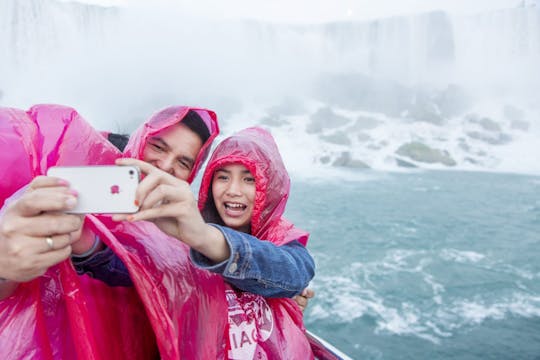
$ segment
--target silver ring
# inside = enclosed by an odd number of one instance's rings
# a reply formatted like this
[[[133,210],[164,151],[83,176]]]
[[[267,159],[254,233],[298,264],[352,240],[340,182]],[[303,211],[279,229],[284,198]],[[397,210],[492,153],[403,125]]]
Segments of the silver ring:
[[[54,250],[54,243],[52,237],[49,236],[45,238],[46,243],[49,249],[50,250]]]

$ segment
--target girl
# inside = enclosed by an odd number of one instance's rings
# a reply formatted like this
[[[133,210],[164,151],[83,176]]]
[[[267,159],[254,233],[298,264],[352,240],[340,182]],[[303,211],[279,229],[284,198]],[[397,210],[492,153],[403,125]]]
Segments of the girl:
[[[198,204],[191,193],[188,184],[143,162],[132,159],[119,159],[117,164],[136,165],[147,175],[137,189],[137,199],[142,209],[134,215],[116,215],[115,220],[151,220],[164,232],[180,240],[189,246],[191,259],[196,265],[221,275],[226,282],[224,298],[227,305],[228,332],[227,337],[228,358],[306,358],[313,357],[305,336],[300,308],[289,298],[300,293],[315,274],[313,260],[305,248],[308,234],[296,228],[282,217],[290,190],[290,181],[273,138],[268,132],[260,128],[249,128],[224,140],[214,151],[203,176]]]

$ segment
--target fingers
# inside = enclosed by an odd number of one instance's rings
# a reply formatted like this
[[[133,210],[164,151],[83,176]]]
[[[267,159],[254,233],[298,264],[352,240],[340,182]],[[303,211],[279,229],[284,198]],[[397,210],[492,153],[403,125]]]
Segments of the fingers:
[[[113,219],[117,221],[126,220],[131,221],[152,220],[162,218],[173,218],[178,216],[178,210],[176,204],[167,204],[156,207],[140,211],[134,214],[124,216],[120,215],[117,220],[114,216]]]
[[[36,255],[52,252],[63,249],[70,246],[71,242],[69,234],[64,235],[58,235],[35,237],[21,236],[16,239],[6,239],[1,247],[2,255],[14,259],[24,261],[24,259],[32,257]]]
[[[15,212],[22,216],[32,216],[37,215],[45,211],[66,211],[74,207],[77,202],[76,193],[72,191],[66,186],[40,186],[44,183],[50,185],[47,179],[42,182],[39,187],[30,187],[29,189],[21,198],[14,202],[12,206]]]
[[[38,216],[28,217],[13,217],[10,221],[9,228],[1,233],[15,237],[18,235],[24,235],[34,237],[45,237],[57,234],[66,234],[78,231],[82,225],[82,221],[78,216],[62,213],[44,213]]]
[[[300,295],[296,295],[295,300],[298,305],[303,308],[305,308],[308,302],[307,298],[304,296]]]
[[[293,299],[298,305],[301,309],[303,312],[308,305],[309,301],[309,300],[315,296],[315,292],[314,290],[309,288],[305,288],[300,295],[293,297]]]
[[[67,247],[72,243],[71,236],[68,234],[64,235],[59,235],[49,236],[42,238],[33,238],[32,240],[36,242],[36,243],[41,249],[40,253],[42,254],[56,251],[57,250],[61,250]],[[42,245],[40,243],[41,241]]]
[[[84,223],[85,215],[78,214],[74,216],[76,216],[78,217],[81,223],[81,226],[77,229],[74,231],[69,233],[69,239],[72,245],[75,241],[76,242],[81,238],[83,231],[83,226],[82,226]]]
[[[137,166],[146,175],[137,188],[136,198],[141,205],[143,204],[147,196],[159,186],[163,184],[177,186],[182,186],[183,181],[178,179],[170,174],[159,169],[146,162],[135,159],[127,158],[123,158],[121,159],[117,159],[116,164],[119,165],[128,165]]]
[[[32,256],[27,256],[23,258],[12,259],[10,264],[8,265],[10,269],[9,279],[19,282],[29,281],[44,274],[48,268],[65,260],[71,255],[71,247],[69,246],[60,249],[49,251],[45,253]]]
[[[72,250],[70,245],[47,252],[39,255],[37,262],[37,267],[41,267],[46,269],[63,261],[70,257]]]
[[[173,195],[172,191],[166,191],[165,187],[174,186],[179,186],[177,179],[168,174],[162,172],[160,173],[156,172],[148,175],[139,185],[136,192],[136,198],[139,202],[141,208],[148,208],[154,206],[157,202],[165,200],[166,194]]]
[[[150,173],[153,169],[158,169],[156,168],[150,164],[140,160],[132,158],[118,158],[120,159],[116,159],[115,164],[118,165],[130,165],[139,167],[142,173],[146,174]]]
[[[126,220],[130,221],[149,220],[160,218],[177,218],[182,216],[195,204],[196,209],[196,201],[189,187],[183,187],[182,184],[172,185],[161,184],[153,188],[141,205],[138,212],[134,214],[118,214],[113,216],[113,220],[118,221]]]
[[[49,176],[37,176],[30,182],[29,186],[29,190],[34,190],[40,188],[53,187],[60,186],[67,187],[68,183],[64,180],[55,177]]]
[[[315,291],[313,289],[309,288],[305,288],[302,292],[302,296],[308,299],[313,298],[315,295]]]
[[[303,312],[305,308],[307,306],[308,302],[307,298],[303,297],[305,296],[298,295],[293,298],[294,300],[302,310]]]
[[[194,197],[188,183],[173,176],[145,162],[135,159],[126,159],[118,159],[116,163],[120,165],[127,165],[138,166],[142,172],[146,174],[145,178],[141,181],[137,188],[136,194],[136,198],[139,204],[141,210],[152,208],[159,205],[173,202],[177,202]]]
[[[53,177],[41,176],[35,178],[21,196],[8,205],[0,218],[0,263],[2,270],[2,276],[15,281],[27,281],[41,275],[51,266],[56,264],[70,256],[72,239],[70,233],[77,232],[82,226],[83,218],[78,216],[64,213],[75,205],[77,200],[76,194],[69,189],[67,182]]]
[[[185,204],[191,199],[187,198],[179,192],[177,187],[169,185],[159,185],[149,194],[141,205],[138,212],[133,214],[119,214],[113,215],[113,220],[118,221],[126,220],[131,221],[150,220],[160,218],[175,218],[180,216],[185,212],[184,210]],[[190,191],[190,196],[194,199]]]
[[[52,248],[47,242],[46,237],[38,237],[40,238],[22,236],[15,239],[6,239],[0,245],[0,264],[3,269],[2,276],[11,280],[18,281],[28,281],[43,274],[50,267],[68,258],[71,253],[71,248],[68,235],[51,237]]]
[[[173,203],[177,203],[194,199],[194,197],[189,187],[183,187],[182,184],[176,184],[172,185],[166,184],[159,184],[152,188],[144,200],[141,205],[142,210],[155,207],[157,206],[161,206]]]

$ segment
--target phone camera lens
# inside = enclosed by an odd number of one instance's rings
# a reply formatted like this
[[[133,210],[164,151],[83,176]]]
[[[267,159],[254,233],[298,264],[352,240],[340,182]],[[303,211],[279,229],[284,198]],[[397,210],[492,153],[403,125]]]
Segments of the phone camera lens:
[[[129,170],[129,175],[134,175],[134,170]]]

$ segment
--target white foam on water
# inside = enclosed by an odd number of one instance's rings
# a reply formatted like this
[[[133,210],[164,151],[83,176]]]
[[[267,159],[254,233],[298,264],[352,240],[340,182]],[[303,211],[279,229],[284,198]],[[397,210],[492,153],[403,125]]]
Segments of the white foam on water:
[[[370,307],[371,301],[365,299],[373,297],[374,293],[368,290],[362,289],[359,285],[348,278],[332,276],[319,276],[313,284],[314,290],[322,297],[322,304],[315,304],[312,308],[308,308],[309,314],[311,320],[326,319],[335,319],[341,322],[350,322],[364,315]],[[358,294],[363,294],[363,296],[358,296]]]
[[[535,296],[525,293],[515,293],[510,297],[506,298],[494,303],[489,303],[481,299],[465,300],[459,300],[454,302],[449,306],[439,312],[439,318],[445,325],[453,330],[464,326],[480,324],[489,319],[496,320],[501,320],[510,315],[525,317],[540,317],[540,297]]]
[[[394,249],[393,249],[388,252],[382,260],[380,264],[380,269],[396,271],[417,272],[421,272],[425,263],[421,259],[428,253],[423,250]],[[378,268],[379,266],[377,263],[376,265]]]
[[[492,271],[505,273],[526,280],[532,280],[538,277],[538,274],[535,274],[529,270],[525,269],[509,264],[496,261],[485,255],[474,251],[466,251],[449,248],[445,248],[439,253],[439,257],[446,261],[450,261],[465,264],[476,264],[481,265],[482,268]]]
[[[493,264],[493,265],[489,267],[494,270],[499,271],[513,275],[526,280],[532,280],[539,277],[540,274],[536,273],[536,274],[527,269],[519,268],[519,267],[508,264]]]
[[[377,323],[376,333],[381,332],[386,332],[397,335],[413,335],[425,340],[438,344],[441,340],[430,333],[430,328],[421,322],[421,311],[408,303],[403,303],[401,309],[380,306],[376,311],[381,318]]]
[[[540,297],[531,294],[527,284],[521,284],[519,279],[514,280],[520,291],[495,293],[491,292],[483,293],[480,285],[478,289],[462,298],[455,298],[454,292],[448,292],[444,284],[428,270],[437,256],[446,261],[451,261],[460,264],[474,264],[488,270],[507,273],[529,282],[539,275],[510,265],[495,262],[485,255],[474,251],[468,251],[446,248],[439,252],[433,253],[425,251],[398,249],[388,251],[383,258],[370,262],[355,262],[346,270],[347,276],[317,276],[314,282],[318,296],[317,304],[307,310],[310,321],[326,320],[335,323],[349,323],[365,317],[375,320],[374,332],[381,334],[385,333],[401,336],[413,336],[439,345],[442,339],[450,337],[466,328],[476,327],[488,320],[502,321],[510,316],[527,317],[540,317]],[[417,303],[409,301],[398,302],[394,299],[385,297],[385,290],[380,289],[381,277],[399,278],[402,274],[409,278],[412,274],[431,289],[431,303],[424,301]],[[426,289],[420,284],[416,284],[421,288]]]
[[[453,261],[461,263],[477,263],[483,260],[486,256],[480,253],[472,251],[466,251],[454,249],[443,249],[440,254],[441,258],[447,261]]]
[[[442,295],[445,291],[445,287],[441,283],[437,282],[433,276],[429,274],[424,272],[423,274],[423,278],[424,282],[425,282],[431,286],[433,293],[433,300],[435,304],[441,305],[443,301],[442,296]]]
[[[323,319],[327,321],[348,323],[365,316],[374,318],[376,322],[375,332],[380,333],[388,333],[398,335],[411,335],[435,343],[439,343],[441,337],[449,336],[448,332],[436,322],[431,321],[428,314],[410,302],[405,302],[398,304],[390,304],[377,290],[378,284],[371,279],[380,276],[392,276],[397,273],[404,273],[417,274],[432,290],[434,303],[440,306],[445,289],[433,276],[425,272],[424,268],[430,263],[429,255],[426,251],[394,250],[388,252],[382,261],[364,263],[354,262],[347,271],[352,277],[328,276],[317,276],[313,284],[316,288],[319,299],[312,309],[308,311],[310,321],[315,321]]]
[[[443,338],[450,337],[465,327],[477,326],[488,320],[502,321],[509,316],[530,317],[540,317],[540,297],[532,295],[526,292],[515,292],[511,295],[496,299],[483,299],[479,294],[471,299],[460,299],[448,302],[448,298],[440,302],[434,301],[436,308],[427,311],[409,302],[393,304],[377,293],[375,286],[372,290],[370,283],[363,286],[349,279],[340,277],[323,277],[317,279],[316,288],[318,299],[317,303],[307,310],[309,322],[316,322],[320,320],[329,321],[333,323],[349,323],[365,316],[374,318],[376,322],[375,332],[392,334],[402,336],[414,336],[438,345]],[[433,284],[434,293],[444,293],[444,287],[428,276],[423,276],[424,281]]]
[[[336,323],[349,323],[364,316],[375,317],[377,325],[375,331],[379,333],[385,332],[397,335],[412,335],[436,343],[440,342],[438,338],[430,333],[432,329],[437,327],[432,324],[428,326],[422,323],[422,312],[409,303],[403,303],[400,308],[395,308],[385,305],[384,299],[371,290],[364,289],[348,279],[337,277],[325,277],[319,280],[315,289],[319,297],[324,297],[324,300],[320,301],[307,310],[309,321],[314,322],[321,320],[330,321]],[[436,329],[437,333],[444,334],[442,330]]]

